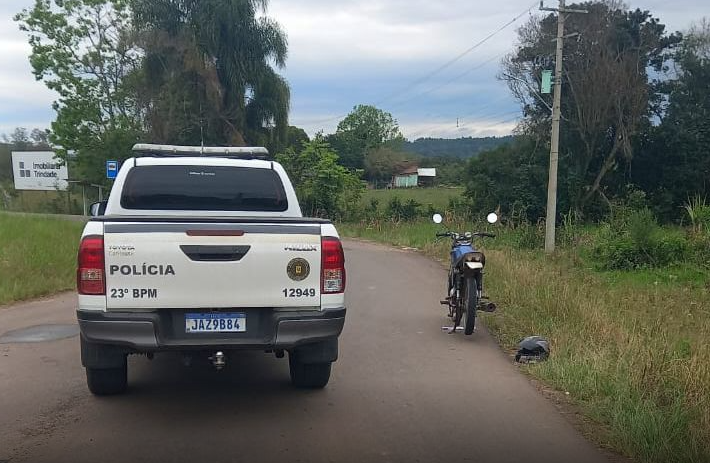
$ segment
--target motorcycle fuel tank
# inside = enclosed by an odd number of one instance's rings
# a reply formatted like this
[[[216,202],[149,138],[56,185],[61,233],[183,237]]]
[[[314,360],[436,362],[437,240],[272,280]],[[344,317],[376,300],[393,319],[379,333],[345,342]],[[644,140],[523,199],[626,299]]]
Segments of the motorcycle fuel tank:
[[[451,253],[452,262],[456,262],[464,255],[470,252],[474,252],[476,250],[469,244],[464,245],[458,245],[452,248]]]

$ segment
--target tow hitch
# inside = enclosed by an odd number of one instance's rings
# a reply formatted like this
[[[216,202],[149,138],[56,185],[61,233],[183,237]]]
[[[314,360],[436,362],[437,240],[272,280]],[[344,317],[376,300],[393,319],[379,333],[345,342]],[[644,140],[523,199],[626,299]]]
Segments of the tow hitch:
[[[226,365],[226,357],[222,351],[218,351],[213,355],[208,358],[212,363],[216,370],[222,370]]]

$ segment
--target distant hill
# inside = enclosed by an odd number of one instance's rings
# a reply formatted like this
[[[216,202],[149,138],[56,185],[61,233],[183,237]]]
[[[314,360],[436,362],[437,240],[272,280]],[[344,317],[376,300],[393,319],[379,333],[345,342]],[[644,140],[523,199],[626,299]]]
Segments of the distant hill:
[[[514,141],[514,135],[499,137],[489,137],[479,138],[467,137],[455,139],[433,138],[420,138],[412,142],[406,141],[402,147],[404,151],[424,157],[440,157],[444,156],[462,158],[468,158],[476,155],[483,151],[489,150],[510,142]]]

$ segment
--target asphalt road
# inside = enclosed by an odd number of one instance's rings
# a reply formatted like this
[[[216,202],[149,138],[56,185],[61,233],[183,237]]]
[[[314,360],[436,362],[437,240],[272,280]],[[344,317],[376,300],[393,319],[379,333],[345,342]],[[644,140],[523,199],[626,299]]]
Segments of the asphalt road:
[[[227,370],[218,373],[205,364],[184,367],[176,356],[157,356],[152,362],[140,356],[129,360],[129,394],[99,399],[88,394],[80,361],[77,336],[48,342],[0,344],[0,462],[230,462],[546,462],[607,462],[604,455],[582,437],[512,364],[482,327],[471,337],[446,334],[440,330],[447,320],[438,302],[444,289],[444,272],[439,265],[417,254],[349,241],[346,245],[348,272],[348,316],[341,340],[341,352],[328,387],[321,391],[299,391],[290,387],[287,362],[259,352],[230,358]],[[0,333],[33,325],[74,323],[75,296],[66,294],[50,299],[0,309]]]

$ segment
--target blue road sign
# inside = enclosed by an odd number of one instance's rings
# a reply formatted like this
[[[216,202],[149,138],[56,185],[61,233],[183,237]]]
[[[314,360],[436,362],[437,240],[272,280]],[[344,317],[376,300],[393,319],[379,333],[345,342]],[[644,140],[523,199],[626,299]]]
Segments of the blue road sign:
[[[118,171],[118,162],[114,160],[107,160],[106,163],[106,177],[109,179],[115,179],[117,175]]]

